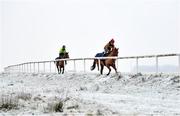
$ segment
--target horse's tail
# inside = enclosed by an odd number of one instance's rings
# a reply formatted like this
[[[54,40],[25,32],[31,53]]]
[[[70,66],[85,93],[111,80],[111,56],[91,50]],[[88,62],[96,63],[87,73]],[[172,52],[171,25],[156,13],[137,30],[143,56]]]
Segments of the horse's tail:
[[[91,67],[91,71],[95,69],[96,67],[96,59],[94,59],[93,65]]]
[[[54,64],[56,64],[57,60],[56,62],[56,58],[54,61]]]

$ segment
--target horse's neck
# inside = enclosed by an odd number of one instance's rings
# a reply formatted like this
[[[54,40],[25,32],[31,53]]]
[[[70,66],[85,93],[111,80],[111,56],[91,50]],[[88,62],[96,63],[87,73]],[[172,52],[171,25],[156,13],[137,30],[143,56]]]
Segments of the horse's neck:
[[[114,55],[113,51],[107,56],[117,56],[115,55]]]
[[[68,55],[65,55],[64,58],[69,58]]]

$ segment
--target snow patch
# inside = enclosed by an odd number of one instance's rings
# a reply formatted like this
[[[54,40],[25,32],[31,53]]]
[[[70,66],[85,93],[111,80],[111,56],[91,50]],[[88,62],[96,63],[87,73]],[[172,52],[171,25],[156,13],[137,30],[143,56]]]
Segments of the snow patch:
[[[58,115],[98,115],[164,115],[180,115],[180,76],[177,74],[140,74],[142,73],[134,74],[121,74],[121,77],[118,81],[119,75],[114,74],[110,74],[109,76],[92,73],[65,73],[64,75],[60,75],[53,73],[0,73],[0,100],[2,104],[3,96],[11,96],[17,100],[18,104],[18,108],[6,111],[0,110],[0,115]]]

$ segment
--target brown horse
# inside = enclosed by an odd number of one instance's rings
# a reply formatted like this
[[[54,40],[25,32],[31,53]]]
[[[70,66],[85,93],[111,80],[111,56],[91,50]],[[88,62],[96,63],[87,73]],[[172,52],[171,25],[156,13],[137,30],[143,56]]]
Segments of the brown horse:
[[[65,66],[65,62],[67,61],[62,60],[60,61],[55,61],[56,66],[58,71],[58,74],[61,74],[61,68],[62,70],[62,75],[64,72]],[[63,59],[69,58],[69,55],[67,51],[62,58]],[[54,60],[59,60],[59,57],[58,57]]]
[[[100,63],[101,68],[100,73],[103,74],[103,70],[105,65],[109,70],[108,74],[106,75],[109,75],[111,71],[111,68],[109,67],[113,67],[113,68],[117,74],[117,70],[115,64],[115,59],[102,59],[101,58]],[[118,56],[118,48],[113,48],[109,55],[106,57],[114,57]],[[98,69],[99,71],[99,64],[98,59],[94,59],[93,65],[91,66],[91,70],[94,70],[96,66],[97,63]]]

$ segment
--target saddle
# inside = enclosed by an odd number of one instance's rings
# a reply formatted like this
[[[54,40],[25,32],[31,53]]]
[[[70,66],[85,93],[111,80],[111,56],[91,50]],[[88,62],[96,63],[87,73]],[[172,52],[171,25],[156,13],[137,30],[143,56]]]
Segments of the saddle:
[[[60,56],[55,58],[56,60],[59,59],[64,59],[62,58],[64,57]]]

